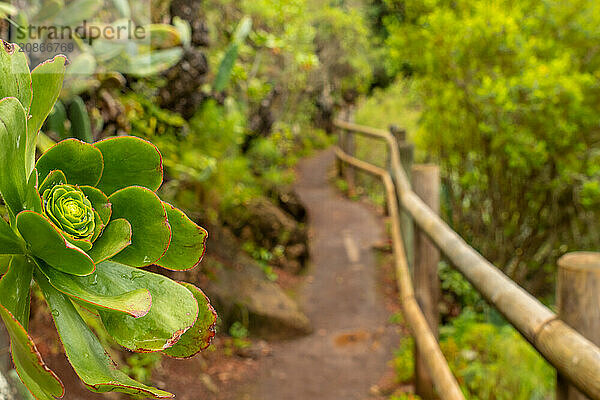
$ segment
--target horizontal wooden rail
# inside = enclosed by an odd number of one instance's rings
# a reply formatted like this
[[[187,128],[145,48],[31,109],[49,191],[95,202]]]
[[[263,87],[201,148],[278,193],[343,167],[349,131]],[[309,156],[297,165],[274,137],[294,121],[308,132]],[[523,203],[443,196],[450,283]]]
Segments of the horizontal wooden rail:
[[[341,161],[363,170],[382,179],[385,188],[389,213],[392,223],[392,240],[397,281],[403,313],[407,321],[418,347],[422,351],[426,366],[434,382],[436,389],[443,399],[458,400],[464,400],[461,390],[449,367],[433,334],[416,300],[401,233],[398,204],[393,182],[389,173],[385,170],[348,155],[336,146],[335,151],[336,155]]]
[[[417,196],[412,190],[406,174],[401,165],[397,143],[389,132],[356,125],[336,120],[335,124],[338,128],[386,140],[391,154],[391,174],[394,179],[396,192],[402,206],[413,218],[415,222],[423,230],[484,298],[498,310],[558,371],[580,390],[594,400],[600,400],[600,349],[576,331],[557,318],[556,314],[519,286],[470,246]]]

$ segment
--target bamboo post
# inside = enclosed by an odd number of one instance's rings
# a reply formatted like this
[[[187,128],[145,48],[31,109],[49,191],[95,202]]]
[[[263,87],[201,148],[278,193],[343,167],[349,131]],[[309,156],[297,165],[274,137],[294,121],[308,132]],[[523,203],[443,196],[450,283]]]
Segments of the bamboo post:
[[[406,140],[406,131],[397,127],[396,125],[390,125],[389,130],[398,146],[400,162],[405,171],[410,173],[414,158],[414,144],[410,143]],[[402,229],[402,235],[406,252],[408,263],[411,268],[414,266],[414,229],[412,219],[403,207],[399,207],[401,208],[400,220]],[[409,175],[407,180],[411,181],[411,176]]]
[[[573,252],[565,255],[558,260],[558,271],[556,295],[560,319],[595,344],[600,346],[600,253],[584,252]],[[561,374],[557,374],[557,400],[588,400],[589,398],[583,394],[568,382]],[[600,371],[597,371],[596,379],[600,379]]]
[[[440,295],[440,283],[438,277],[438,265],[440,258],[439,249],[431,242],[426,233],[415,224],[414,229],[414,260],[413,277],[416,299],[435,338],[438,339],[439,331],[439,313],[438,306]],[[417,164],[412,167],[413,190],[435,213],[439,214],[440,206],[440,175],[438,166],[431,164]],[[425,366],[419,346],[415,346],[415,390],[418,395],[425,400],[431,400],[436,398],[433,381]]]

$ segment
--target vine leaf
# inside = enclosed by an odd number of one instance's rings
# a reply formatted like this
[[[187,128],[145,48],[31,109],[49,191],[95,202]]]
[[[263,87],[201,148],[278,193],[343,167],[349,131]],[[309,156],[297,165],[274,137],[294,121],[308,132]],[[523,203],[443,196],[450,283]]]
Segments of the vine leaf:
[[[163,177],[162,157],[158,149],[152,143],[133,136],[123,136],[105,139],[94,144],[101,151],[104,158],[104,172],[97,187],[109,196],[119,190],[131,186],[141,186],[156,191],[162,183]]]
[[[33,211],[23,211],[17,215],[16,222],[18,230],[27,243],[32,254],[43,260],[51,266],[63,272],[79,276],[88,275],[94,271],[95,267],[93,260],[83,251],[70,243],[63,237],[55,226],[45,217]]]
[[[65,350],[66,355],[78,376],[90,390],[102,393],[111,391],[125,393],[140,398],[174,398],[172,394],[143,384],[130,378],[124,373],[118,370],[96,337],[85,323],[67,296],[56,290],[38,270],[36,274],[36,279],[52,312],[54,321]]]
[[[172,238],[166,253],[156,264],[167,269],[174,270],[187,270],[193,268],[198,265],[201,261],[205,251],[205,244],[209,233],[203,228],[197,225],[180,210],[168,203],[164,202],[163,203],[167,212],[168,221],[172,231]]]
[[[198,304],[199,310],[198,318],[193,326],[187,332],[183,334],[178,342],[173,346],[163,351],[164,354],[174,358],[188,358],[195,355],[209,346],[211,341],[215,334],[214,328],[217,320],[217,314],[211,305],[207,296],[198,288],[190,283],[180,282],[180,284],[188,289],[194,296]]]

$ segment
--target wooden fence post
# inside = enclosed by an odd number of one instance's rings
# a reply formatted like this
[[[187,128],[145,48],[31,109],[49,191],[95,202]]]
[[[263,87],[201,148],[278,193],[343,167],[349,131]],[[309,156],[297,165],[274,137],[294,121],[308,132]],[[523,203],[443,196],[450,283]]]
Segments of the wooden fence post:
[[[356,171],[354,167],[348,164],[345,169],[345,178],[348,184],[348,194],[351,196],[356,193],[356,181],[355,179]],[[348,132],[345,136],[344,151],[349,155],[356,158],[356,135],[352,132]]]
[[[600,253],[588,252],[574,252],[562,256],[558,261],[558,271],[556,295],[557,299],[558,315],[560,319],[596,345],[600,345]],[[568,383],[567,380],[558,373],[556,400],[585,400],[590,399]],[[600,380],[600,370],[598,374],[595,378]],[[578,356],[573,353],[573,357]]]
[[[440,284],[438,276],[438,266],[440,259],[440,252],[423,231],[415,223],[414,230],[414,257],[413,279],[416,299],[434,336],[437,340],[439,333],[439,314],[438,305],[440,297]],[[440,211],[440,174],[438,165],[428,164],[417,164],[412,167],[413,190],[437,215]],[[437,397],[434,388],[433,381],[426,368],[425,363],[420,355],[419,346],[415,346],[415,393],[425,400],[431,400]]]
[[[344,165],[342,161],[338,159],[337,162],[337,166],[338,176],[346,181],[348,185],[348,194],[353,195],[356,189],[355,184],[355,171],[354,167],[348,164]],[[340,149],[349,155],[355,157],[355,133],[343,129],[339,129],[338,141],[338,145]]]
[[[411,181],[411,170],[414,159],[414,144],[410,143],[406,140],[406,131],[392,124],[388,129],[395,139],[398,146],[400,161],[409,181]],[[408,264],[411,269],[414,265],[414,229],[412,219],[408,213],[399,205],[401,210],[400,219],[402,230],[402,235]]]
[[[337,158],[336,159],[336,164],[337,178],[343,178],[344,176],[344,164],[341,159]],[[338,133],[338,146],[341,150],[345,150],[343,145],[345,138],[346,133],[343,129],[339,128],[337,129]]]

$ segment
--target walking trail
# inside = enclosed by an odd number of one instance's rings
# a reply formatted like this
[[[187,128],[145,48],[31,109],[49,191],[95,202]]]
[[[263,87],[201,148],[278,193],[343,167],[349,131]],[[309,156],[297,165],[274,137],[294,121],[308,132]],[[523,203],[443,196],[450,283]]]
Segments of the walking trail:
[[[298,339],[272,344],[272,357],[265,359],[257,379],[243,388],[236,398],[246,400],[349,400],[369,398],[369,390],[389,369],[388,363],[392,358],[399,337],[394,326],[388,323],[390,314],[385,308],[383,295],[378,280],[376,260],[372,247],[383,239],[383,220],[365,205],[342,197],[328,181],[328,173],[333,166],[334,156],[332,150],[326,150],[300,163],[295,189],[308,210],[311,235],[311,247],[312,265],[299,294],[300,305],[312,322],[314,329],[313,334]]]

